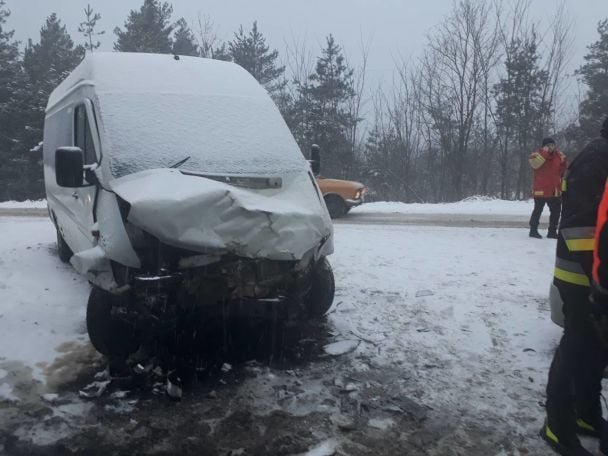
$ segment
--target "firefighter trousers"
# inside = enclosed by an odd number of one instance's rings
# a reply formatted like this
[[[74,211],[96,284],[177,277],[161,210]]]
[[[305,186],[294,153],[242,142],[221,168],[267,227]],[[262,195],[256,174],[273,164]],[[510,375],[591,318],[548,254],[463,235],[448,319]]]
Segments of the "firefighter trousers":
[[[578,418],[601,430],[602,409],[600,400],[603,371],[608,361],[608,353],[601,343],[592,321],[588,287],[567,284],[560,281],[556,285],[562,298],[565,321],[564,332],[551,364],[546,392],[547,396],[546,407],[548,425],[560,440],[567,441],[575,437],[576,430],[575,423]]]
[[[534,208],[529,223],[532,230],[537,230],[540,222],[540,218],[545,204],[548,206],[550,214],[548,233],[556,233],[560,215],[561,207],[561,197],[553,197],[551,198],[534,198]]]

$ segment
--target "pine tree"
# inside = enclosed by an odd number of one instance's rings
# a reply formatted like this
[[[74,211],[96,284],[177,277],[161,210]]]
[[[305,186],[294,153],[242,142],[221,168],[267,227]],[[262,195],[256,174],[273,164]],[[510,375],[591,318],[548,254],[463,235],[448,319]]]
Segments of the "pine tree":
[[[583,81],[588,87],[588,92],[585,100],[581,103],[580,110],[580,124],[583,132],[583,136],[588,140],[598,135],[601,124],[606,117],[608,110],[608,19],[601,21],[598,25],[598,32],[600,36],[599,40],[588,47],[589,53],[584,57],[586,62],[576,73],[582,76]]]
[[[358,120],[352,117],[348,108],[348,103],[355,95],[353,84],[353,70],[347,66],[341,48],[335,41],[332,35],[329,35],[321,57],[317,58],[316,71],[309,77],[310,82],[297,87],[299,93],[295,108],[305,114],[307,118],[302,124],[306,126],[305,138],[308,143],[317,143],[321,148],[324,159],[323,174],[339,177],[347,177],[352,170],[355,158],[352,154],[352,149],[348,133],[353,124]]]
[[[172,53],[172,37],[173,27],[171,24],[171,16],[173,12],[172,6],[166,2],[161,3],[160,0],[145,0],[139,11],[131,10],[128,18],[124,25],[125,29],[124,31],[117,27],[114,32],[117,36],[117,40],[114,46],[115,50],[123,52],[166,53]]]
[[[20,183],[23,196],[30,197],[41,197],[43,193],[41,162],[36,163],[36,157],[30,153],[30,149],[42,141],[42,134],[45,110],[49,95],[54,89],[80,62],[84,55],[84,47],[76,46],[56,15],[52,14],[47,19],[40,32],[40,42],[35,44],[30,41],[26,47],[23,59],[24,79],[22,92],[20,116],[18,120],[22,128],[18,133],[13,150],[15,156],[14,160],[22,170]]]
[[[12,40],[14,32],[5,30],[4,25],[11,13],[6,7],[5,0],[0,0],[0,200],[10,199],[14,198],[14,193],[11,187],[16,180],[12,158],[10,152],[14,144],[17,128],[18,113],[21,108],[19,101],[19,95],[22,88],[23,76],[20,65],[18,43]]]
[[[175,34],[173,40],[173,53],[177,55],[192,56],[199,56],[200,52],[194,36],[192,32],[184,18],[181,18],[176,24]]]
[[[553,107],[543,102],[542,91],[548,77],[547,72],[539,68],[539,56],[536,36],[534,32],[529,38],[513,40],[509,46],[505,63],[506,74],[494,88],[496,99],[496,112],[499,128],[502,134],[503,140],[502,166],[503,180],[508,172],[508,163],[512,162],[509,151],[513,152],[519,168],[517,172],[518,179],[517,188],[520,197],[524,197],[527,190],[530,178],[530,172],[527,159],[531,151],[541,140],[544,132],[542,121]],[[503,182],[502,197],[507,197],[506,190],[506,182]]]
[[[234,36],[234,39],[228,43],[229,53],[233,61],[245,69],[261,84],[272,94],[278,92],[284,84],[281,78],[285,71],[285,66],[277,66],[278,52],[275,48],[271,52],[262,33],[258,30],[257,21],[253,23],[251,31],[246,35],[242,26]]]
[[[12,134],[11,121],[13,112],[16,107],[14,96],[14,92],[18,89],[18,81],[21,75],[19,59],[19,50],[17,42],[12,41],[14,31],[5,31],[3,27],[10,15],[10,11],[5,8],[6,4],[4,0],[0,0],[0,153],[7,151],[10,147],[12,138]]]
[[[95,37],[105,34],[105,31],[96,32],[95,30],[97,23],[101,18],[101,14],[95,13],[89,4],[84,11],[86,20],[80,23],[78,31],[84,35],[86,40],[84,46],[85,50],[92,52],[101,46],[101,42],[97,41],[94,41]]]
[[[226,43],[222,43],[222,44],[215,47],[216,48],[211,51],[211,58],[217,60],[232,62],[232,57]]]

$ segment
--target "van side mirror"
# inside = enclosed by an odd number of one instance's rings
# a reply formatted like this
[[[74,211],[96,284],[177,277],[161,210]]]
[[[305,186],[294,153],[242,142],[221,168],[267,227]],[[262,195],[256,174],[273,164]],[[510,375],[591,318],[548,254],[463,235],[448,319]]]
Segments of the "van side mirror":
[[[321,162],[320,149],[318,145],[314,144],[311,148],[310,162],[312,171],[314,176],[318,176],[320,174],[321,168]]]
[[[55,155],[55,169],[56,179],[58,186],[63,187],[75,188],[84,186],[83,172],[84,170],[84,153],[79,147],[63,147],[57,149]]]

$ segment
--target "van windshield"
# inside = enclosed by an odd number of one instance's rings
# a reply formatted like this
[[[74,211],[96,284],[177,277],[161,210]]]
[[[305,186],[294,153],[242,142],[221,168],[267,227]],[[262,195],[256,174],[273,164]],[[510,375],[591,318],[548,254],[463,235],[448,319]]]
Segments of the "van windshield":
[[[166,168],[188,156],[192,157],[179,168],[193,172],[221,174],[274,175],[295,172],[306,169],[307,163],[276,107],[270,99],[222,96],[211,96],[175,94],[99,94],[100,111],[106,139],[109,144],[110,168],[114,177],[120,177],[147,169]]]

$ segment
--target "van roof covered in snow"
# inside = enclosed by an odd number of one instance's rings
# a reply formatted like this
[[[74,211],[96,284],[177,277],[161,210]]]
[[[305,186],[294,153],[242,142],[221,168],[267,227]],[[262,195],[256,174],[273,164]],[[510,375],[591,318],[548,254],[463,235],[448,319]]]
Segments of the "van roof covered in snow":
[[[73,90],[82,84],[93,85],[97,93],[177,93],[197,95],[227,95],[239,97],[267,97],[265,91],[246,70],[233,63],[203,58],[179,56],[179,60],[170,54],[121,53],[116,52],[90,52],[72,73],[52,92],[47,106],[47,110],[53,107]]]
[[[102,142],[102,167],[108,166],[112,176],[117,178],[144,170],[166,168],[185,159],[179,170],[198,173],[276,176],[287,173],[307,171],[308,165],[275,103],[266,91],[247,71],[235,64],[203,58],[137,53],[91,53],[54,91],[47,106],[47,118],[52,117],[64,101],[80,87],[91,87],[96,96],[87,95],[93,103]]]

